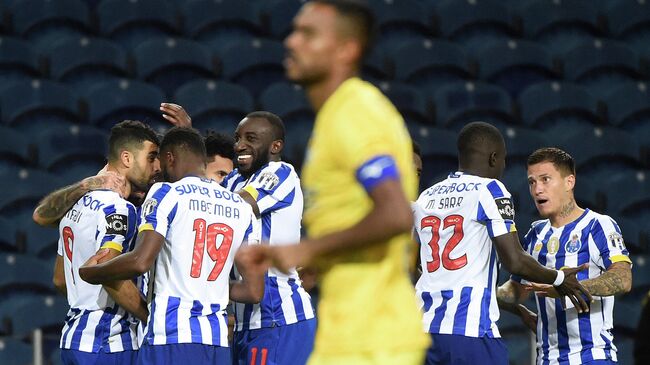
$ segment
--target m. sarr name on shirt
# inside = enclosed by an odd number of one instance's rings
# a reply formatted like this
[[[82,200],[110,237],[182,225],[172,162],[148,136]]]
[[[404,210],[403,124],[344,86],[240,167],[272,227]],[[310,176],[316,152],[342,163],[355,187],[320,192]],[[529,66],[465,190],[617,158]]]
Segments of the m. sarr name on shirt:
[[[437,194],[445,194],[465,192],[478,191],[482,183],[453,183],[449,185],[436,185],[426,191],[426,195],[430,196]]]
[[[213,197],[217,199],[223,199],[235,202],[242,202],[243,200],[238,194],[223,190],[214,189],[212,196],[210,193],[210,189],[204,186],[197,185],[193,184],[185,184],[174,187],[179,195],[190,194],[196,194],[205,196],[209,197]]]
[[[435,209],[445,209],[456,208],[460,207],[464,197],[451,196],[453,197],[446,197],[438,199],[438,205],[436,208],[436,199],[429,200],[426,206],[426,210]]]
[[[203,200],[191,199],[189,201],[189,210],[198,211],[214,215],[225,216],[223,217],[239,219],[240,215],[240,212],[238,208],[230,206],[226,206],[218,204]]]

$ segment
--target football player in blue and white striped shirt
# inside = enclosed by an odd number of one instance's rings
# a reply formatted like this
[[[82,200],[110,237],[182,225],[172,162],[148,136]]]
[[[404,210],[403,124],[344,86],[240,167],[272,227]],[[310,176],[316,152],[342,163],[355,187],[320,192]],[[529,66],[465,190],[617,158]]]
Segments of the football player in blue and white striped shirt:
[[[148,313],[145,303],[134,283],[129,280],[112,282],[101,285],[90,285],[79,278],[78,269],[86,260],[102,249],[107,249],[104,261],[130,250],[131,239],[135,236],[137,224],[136,208],[116,192],[109,190],[94,190],[84,193],[60,220],[60,235],[54,280],[59,290],[66,293],[71,307],[63,329],[60,343],[62,359],[65,364],[90,363],[134,363],[138,344],[135,329],[138,322],[135,316],[145,321]],[[113,127],[109,141],[108,172],[126,177],[126,188],[122,192],[126,197],[133,190],[146,188],[158,169],[158,138],[151,128],[138,121],[124,121]],[[60,208],[49,209],[48,205],[42,203],[35,211],[34,217],[37,222],[55,215]],[[82,190],[74,186],[63,189],[72,196]],[[67,200],[68,193],[60,191],[52,194]],[[49,203],[57,206],[66,205],[59,199]]]
[[[536,328],[531,328],[537,333],[537,364],[586,364],[595,365],[614,364],[617,360],[617,350],[612,336],[614,296],[631,290],[632,275],[629,254],[625,246],[620,228],[612,218],[577,206],[574,196],[576,178],[574,161],[568,153],[556,148],[542,148],[530,155],[527,163],[530,192],[539,213],[544,219],[533,223],[523,242],[523,248],[541,264],[552,269],[576,267],[590,262],[589,269],[579,272],[577,277],[585,288],[589,290],[594,299],[588,312],[577,311],[571,304],[559,299],[555,289],[546,285],[532,284],[532,288],[542,292],[536,298],[538,311],[536,316],[520,304],[529,294],[521,285],[523,281],[520,276],[513,275],[511,280],[498,289],[498,294],[501,302],[509,302],[508,310],[519,315],[529,324],[536,319]]]
[[[260,111],[248,114],[240,123],[235,132],[235,149],[238,167],[222,183],[229,191],[238,192],[252,206],[255,213],[261,220],[262,242],[272,245],[290,244],[299,241],[303,206],[303,197],[299,178],[292,165],[279,160],[284,144],[284,125],[280,118],[272,113]],[[304,365],[312,350],[315,333],[316,321],[309,294],[303,288],[298,274],[294,267],[287,275],[272,267],[266,275],[264,298],[259,305],[235,303],[235,332],[233,348],[235,364],[258,364],[257,359],[263,364]]]
[[[558,290],[586,308],[586,304],[579,294],[584,290],[577,281],[575,275],[578,269],[563,272],[544,268],[521,249],[514,223],[514,210],[510,194],[499,180],[505,166],[505,143],[498,129],[488,123],[474,122],[464,127],[458,137],[459,171],[451,174],[448,178],[424,191],[414,205],[415,228],[421,247],[420,255],[423,272],[415,287],[424,313],[423,320],[424,331],[431,334],[433,344],[427,354],[426,364],[508,364],[507,352],[496,325],[499,315],[495,291],[497,276],[497,256],[508,270],[525,277],[556,285]]]
[[[139,229],[138,241],[133,251],[100,265],[96,264],[97,255],[80,269],[81,278],[92,283],[103,282],[140,275],[154,266],[150,283],[152,296],[144,343],[138,354],[138,364],[155,364],[188,362],[194,364],[228,364],[231,359],[227,338],[227,322],[225,309],[230,297],[243,302],[260,302],[264,291],[264,271],[248,271],[247,257],[237,254],[237,261],[244,280],[229,284],[229,274],[239,248],[251,241],[260,241],[252,208],[238,195],[228,191],[212,180],[205,178],[206,153],[202,138],[194,129],[174,127],[166,133],[160,147],[160,159],[162,172],[168,183],[157,183],[150,189],[142,209],[142,223]]]

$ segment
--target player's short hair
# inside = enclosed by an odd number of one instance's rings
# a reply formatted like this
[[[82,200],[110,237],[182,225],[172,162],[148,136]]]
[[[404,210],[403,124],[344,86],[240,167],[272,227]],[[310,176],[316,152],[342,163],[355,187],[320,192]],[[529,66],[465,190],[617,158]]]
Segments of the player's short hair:
[[[419,144],[417,142],[413,141],[412,140],[412,144],[413,152],[414,154],[421,158],[422,157],[421,152],[421,148]]]
[[[160,147],[160,152],[173,150],[176,151],[181,150],[202,157],[205,161],[206,157],[206,150],[203,139],[199,132],[193,128],[183,127],[173,127],[166,132],[162,140]]]
[[[218,132],[213,131],[209,131],[207,135],[204,140],[205,147],[207,156],[209,157],[213,156],[218,155],[224,158],[234,160],[235,156],[234,143],[234,139],[228,135]]]
[[[478,146],[486,145],[492,147],[505,146],[505,142],[501,133],[496,127],[488,123],[482,122],[472,122],[463,127],[458,136],[457,143],[457,148],[460,156],[467,156],[477,149],[478,149]]]
[[[310,2],[325,4],[334,7],[341,17],[349,21],[353,22],[356,27],[357,33],[356,35],[362,46],[362,58],[368,54],[371,49],[377,34],[377,30],[375,17],[371,8],[366,0],[313,0]]]
[[[109,140],[108,161],[115,161],[119,159],[121,151],[127,150],[133,153],[141,149],[145,141],[150,141],[156,145],[160,145],[160,139],[151,127],[137,120],[125,120],[118,123],[111,128]]]
[[[564,177],[570,175],[576,175],[575,164],[574,160],[570,154],[563,150],[555,147],[546,147],[535,150],[527,159],[527,166],[529,166],[545,162],[551,162],[554,166],[561,174]]]
[[[280,117],[270,112],[266,111],[255,111],[246,115],[246,118],[254,119],[253,118],[265,119],[271,126],[272,131],[274,140],[278,140],[285,141],[285,127],[283,122]]]

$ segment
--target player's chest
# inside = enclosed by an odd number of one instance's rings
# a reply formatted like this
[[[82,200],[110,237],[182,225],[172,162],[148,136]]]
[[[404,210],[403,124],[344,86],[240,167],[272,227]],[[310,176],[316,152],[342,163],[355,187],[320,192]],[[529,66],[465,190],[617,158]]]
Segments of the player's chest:
[[[572,267],[591,261],[590,236],[578,230],[568,232],[555,232],[551,234],[538,235],[530,251],[531,255],[539,262],[547,267],[558,268],[566,266]]]

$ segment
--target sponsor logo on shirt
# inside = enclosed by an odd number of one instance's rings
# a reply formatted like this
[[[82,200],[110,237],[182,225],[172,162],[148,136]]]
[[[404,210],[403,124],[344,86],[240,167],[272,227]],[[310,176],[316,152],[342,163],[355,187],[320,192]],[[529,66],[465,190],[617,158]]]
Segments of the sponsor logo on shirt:
[[[114,213],[107,216],[106,219],[106,234],[121,235],[126,236],[127,232],[128,224],[128,219],[126,215]]]

